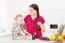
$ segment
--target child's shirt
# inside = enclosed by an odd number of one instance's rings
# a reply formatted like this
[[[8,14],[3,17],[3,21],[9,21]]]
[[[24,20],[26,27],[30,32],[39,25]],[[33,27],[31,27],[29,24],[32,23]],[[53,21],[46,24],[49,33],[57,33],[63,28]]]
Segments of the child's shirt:
[[[13,32],[13,39],[21,39],[23,35],[25,35],[25,33],[24,32],[25,32],[25,29],[23,31],[21,30],[20,25],[17,24],[17,23],[15,23],[13,24],[13,29],[12,32]],[[22,27],[23,28],[23,27]],[[24,32],[23,32],[24,31]]]

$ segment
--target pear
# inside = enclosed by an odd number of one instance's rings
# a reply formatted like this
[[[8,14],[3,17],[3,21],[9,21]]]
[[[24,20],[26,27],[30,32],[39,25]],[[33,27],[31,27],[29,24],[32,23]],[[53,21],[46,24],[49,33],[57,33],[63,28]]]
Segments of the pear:
[[[63,37],[62,36],[58,36],[58,38],[56,38],[60,41],[63,41]]]

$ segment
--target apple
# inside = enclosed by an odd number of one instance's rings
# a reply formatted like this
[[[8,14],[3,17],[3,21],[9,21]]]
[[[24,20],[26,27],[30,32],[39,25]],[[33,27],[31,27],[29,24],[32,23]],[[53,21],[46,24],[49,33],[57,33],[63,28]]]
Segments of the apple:
[[[65,36],[63,36],[63,37],[65,41]]]

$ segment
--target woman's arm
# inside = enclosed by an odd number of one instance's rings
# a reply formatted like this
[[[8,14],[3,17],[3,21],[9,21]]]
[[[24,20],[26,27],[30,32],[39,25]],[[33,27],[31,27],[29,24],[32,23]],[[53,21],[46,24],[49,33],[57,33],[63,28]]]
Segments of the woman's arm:
[[[32,36],[32,35],[25,30],[25,33],[30,36]]]
[[[36,23],[40,26],[42,32],[45,32],[45,25],[40,22]]]

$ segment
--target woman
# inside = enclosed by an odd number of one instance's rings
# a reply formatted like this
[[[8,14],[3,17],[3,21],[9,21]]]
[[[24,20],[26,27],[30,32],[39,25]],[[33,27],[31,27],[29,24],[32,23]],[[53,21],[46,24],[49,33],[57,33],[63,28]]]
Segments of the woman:
[[[36,34],[36,38],[38,38],[38,39],[42,37],[42,35],[41,31],[44,32],[45,32],[45,28],[44,25],[45,21],[43,17],[39,15],[39,10],[38,5],[34,4],[32,4],[31,6],[30,4],[29,10],[30,8],[30,13],[32,13],[28,15],[24,18],[25,24],[26,22],[27,30],[26,28],[27,32],[28,32],[33,35],[35,32]]]

